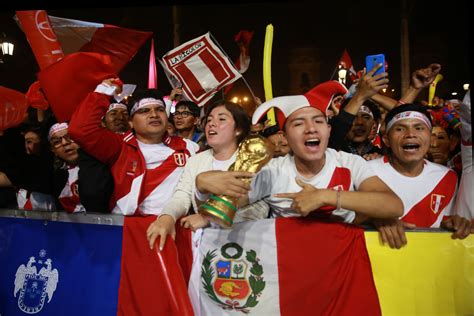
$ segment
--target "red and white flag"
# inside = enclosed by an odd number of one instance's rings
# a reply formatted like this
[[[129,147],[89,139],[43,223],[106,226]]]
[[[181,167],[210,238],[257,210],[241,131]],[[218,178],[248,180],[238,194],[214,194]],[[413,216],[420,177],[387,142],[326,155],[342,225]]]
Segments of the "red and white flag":
[[[230,230],[206,228],[199,239],[195,234],[195,256],[189,284],[189,292],[195,315],[237,315],[236,312],[252,315],[380,315],[381,311],[366,247],[363,229],[356,226],[337,223],[328,223],[305,218],[280,218],[238,223]]]
[[[358,78],[357,73],[354,68],[352,61],[346,49],[345,49],[341,58],[338,64],[338,66],[339,66],[347,70],[348,70],[350,78],[353,81],[357,79]]]
[[[41,70],[38,76],[41,87],[58,121],[68,121],[75,109],[89,92],[93,91],[96,86],[105,78],[116,77],[125,66],[130,61],[147,39],[152,36],[152,32],[144,32],[110,25],[49,16],[44,10],[34,10],[30,11],[17,11],[17,18],[29,41]]]
[[[171,85],[175,87],[180,84],[182,84],[183,93],[186,99],[190,100],[201,106],[211,99],[216,92],[240,78],[241,74],[232,64],[228,58],[210,38],[210,32],[206,34],[185,43],[170,51],[162,57],[162,65],[167,75]]]

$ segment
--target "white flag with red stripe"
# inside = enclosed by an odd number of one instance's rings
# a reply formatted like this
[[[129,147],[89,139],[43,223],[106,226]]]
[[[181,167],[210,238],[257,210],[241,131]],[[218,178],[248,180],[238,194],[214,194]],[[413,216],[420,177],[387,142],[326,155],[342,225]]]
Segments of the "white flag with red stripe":
[[[211,99],[215,93],[227,85],[239,79],[241,75],[221,49],[211,40],[210,33],[206,34],[185,43],[170,51],[162,57],[162,65],[172,86],[176,86],[177,81],[182,84],[183,93],[186,99],[190,100],[201,106]]]

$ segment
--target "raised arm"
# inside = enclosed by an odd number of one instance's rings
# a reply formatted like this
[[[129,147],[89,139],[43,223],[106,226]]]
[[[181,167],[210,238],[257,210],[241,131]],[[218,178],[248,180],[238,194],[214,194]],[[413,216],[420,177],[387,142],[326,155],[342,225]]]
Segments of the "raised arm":
[[[92,92],[86,97],[76,110],[72,116],[68,131],[72,138],[88,153],[104,163],[112,164],[117,158],[120,153],[122,144],[122,137],[110,131],[105,128],[101,127],[101,119],[105,114],[110,103],[110,97],[113,93],[107,94],[99,92]],[[100,91],[101,83],[95,91]]]

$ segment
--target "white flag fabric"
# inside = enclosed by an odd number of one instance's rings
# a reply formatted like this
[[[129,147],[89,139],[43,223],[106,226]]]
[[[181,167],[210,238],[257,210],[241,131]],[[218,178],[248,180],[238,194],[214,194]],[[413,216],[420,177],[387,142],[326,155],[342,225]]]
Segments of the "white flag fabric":
[[[185,43],[170,51],[162,57],[162,65],[172,86],[176,87],[177,82],[181,83],[185,99],[190,100],[201,106],[211,99],[215,93],[227,85],[235,81],[242,76],[239,72],[232,64],[228,58],[211,39],[210,32],[206,34]]]

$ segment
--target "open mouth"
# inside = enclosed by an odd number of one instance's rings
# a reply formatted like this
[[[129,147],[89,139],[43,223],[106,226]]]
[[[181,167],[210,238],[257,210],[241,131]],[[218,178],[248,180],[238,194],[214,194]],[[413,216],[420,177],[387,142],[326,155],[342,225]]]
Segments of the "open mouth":
[[[217,135],[217,132],[213,131],[209,131],[208,134],[210,136]]]
[[[305,146],[312,148],[316,147],[320,145],[320,139],[316,138],[314,139],[310,139],[305,141]]]
[[[406,144],[402,146],[403,150],[409,152],[418,150],[420,147],[420,145],[418,144]]]
[[[151,121],[150,120],[149,125],[155,126],[159,126],[163,124],[162,123],[160,120],[153,120],[155,121]]]

